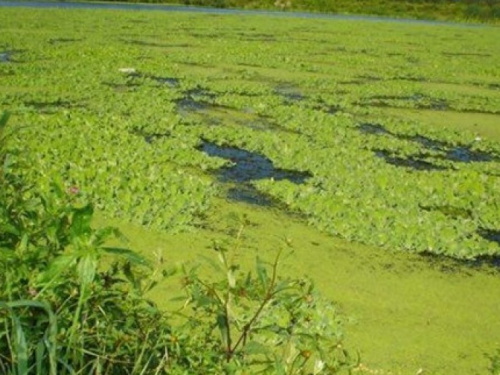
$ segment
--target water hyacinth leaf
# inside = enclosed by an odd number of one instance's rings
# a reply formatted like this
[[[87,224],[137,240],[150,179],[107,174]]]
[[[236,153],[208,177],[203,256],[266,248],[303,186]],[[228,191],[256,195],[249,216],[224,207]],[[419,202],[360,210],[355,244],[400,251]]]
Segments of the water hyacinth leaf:
[[[70,229],[73,238],[77,238],[83,235],[88,235],[91,231],[91,222],[93,215],[94,211],[92,206],[93,205],[89,204],[83,207],[75,209],[74,212]]]

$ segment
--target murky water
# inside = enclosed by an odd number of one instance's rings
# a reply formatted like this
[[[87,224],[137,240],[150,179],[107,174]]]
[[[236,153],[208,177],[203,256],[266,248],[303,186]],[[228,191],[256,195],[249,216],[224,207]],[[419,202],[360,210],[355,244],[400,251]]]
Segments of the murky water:
[[[384,158],[390,164],[406,167],[410,167],[418,170],[431,169],[445,169],[445,168],[434,165],[428,161],[419,160],[425,157],[463,163],[480,162],[500,161],[500,156],[480,150],[474,150],[472,144],[453,145],[447,142],[433,139],[421,135],[411,136],[399,134],[390,131],[380,124],[363,123],[358,126],[361,133],[375,135],[388,135],[398,139],[418,143],[431,151],[436,151],[443,154],[437,156],[421,155],[414,155],[407,158],[392,157],[389,150],[374,150],[376,156]]]
[[[304,100],[305,98],[301,92],[294,86],[290,84],[284,83],[275,87],[275,92],[277,95],[282,97],[285,101],[287,103],[291,104]]]
[[[1,63],[5,63],[10,61],[10,54],[7,52],[1,52],[0,55],[0,61]]]
[[[397,156],[393,156],[389,151],[385,150],[374,150],[375,156],[384,159],[386,163],[396,166],[409,168],[420,171],[427,170],[443,170],[447,169],[447,168],[434,164],[425,160],[420,159],[418,155],[413,156],[405,158]]]
[[[250,183],[251,181],[261,179],[288,180],[299,185],[303,183],[312,176],[309,172],[288,170],[275,168],[272,161],[266,157],[260,154],[239,148],[228,146],[220,146],[212,142],[204,141],[199,149],[210,156],[214,156],[230,160],[233,164],[232,166],[220,168],[216,173],[219,180],[224,183],[234,184],[235,186],[229,190],[229,198],[240,201],[263,205],[268,205],[272,203],[269,198],[256,190]]]
[[[184,97],[176,101],[179,113],[184,116],[189,115],[190,112],[194,112],[210,108],[211,104],[217,96],[208,90],[201,88],[194,88],[184,92]]]

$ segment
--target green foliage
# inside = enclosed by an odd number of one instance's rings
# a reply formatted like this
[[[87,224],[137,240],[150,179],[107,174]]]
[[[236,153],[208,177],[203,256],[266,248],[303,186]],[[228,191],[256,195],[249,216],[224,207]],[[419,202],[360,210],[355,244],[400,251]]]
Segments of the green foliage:
[[[488,357],[490,361],[489,372],[492,375],[499,375],[500,373],[500,349],[497,349],[495,353],[493,355],[489,356]]]
[[[74,187],[67,191],[55,184],[50,194],[41,194],[32,186],[23,184],[22,170],[26,167],[23,158],[18,158],[2,170],[0,205],[0,300],[0,372],[7,374],[48,373],[52,374],[75,373],[154,373],[165,365],[165,349],[170,329],[163,314],[142,296],[150,286],[143,271],[136,267],[148,267],[147,260],[127,249],[111,248],[105,245],[111,235],[120,236],[114,228],[92,229],[91,224],[93,210],[91,205],[87,205]],[[2,139],[0,154],[4,160],[11,156],[4,150],[6,139]],[[103,263],[103,259],[110,256],[115,260]],[[5,130],[5,119],[1,128]]]
[[[209,260],[214,280],[210,281],[200,278],[198,268],[184,269],[184,284],[187,295],[185,323],[178,332],[180,343],[190,342],[186,347],[179,346],[182,358],[189,362],[190,373],[204,374],[211,368],[217,373],[238,374],[331,374],[352,369],[357,363],[342,346],[342,322],[334,305],[320,298],[310,281],[284,279],[278,276],[279,252],[272,264],[257,258],[254,272],[245,272],[232,259],[236,257],[240,247],[239,240],[245,224],[241,223],[234,245],[214,244],[219,260],[218,264]]]

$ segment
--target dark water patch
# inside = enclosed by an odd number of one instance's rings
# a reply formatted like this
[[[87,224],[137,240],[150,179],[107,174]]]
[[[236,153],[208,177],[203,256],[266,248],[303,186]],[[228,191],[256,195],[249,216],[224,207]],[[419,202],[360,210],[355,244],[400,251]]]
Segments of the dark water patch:
[[[147,79],[155,81],[160,84],[173,88],[180,86],[180,80],[174,77],[168,77],[160,76],[149,74],[139,72],[132,68],[126,68],[119,70],[124,74],[131,79],[138,78]],[[134,81],[130,81],[131,84]]]
[[[285,101],[289,104],[298,102],[304,100],[305,98],[302,94],[295,86],[288,84],[280,84],[275,87],[274,92],[278,95],[285,99]]]
[[[10,54],[7,52],[1,52],[0,55],[0,62],[5,63],[10,61]]]
[[[386,129],[386,128],[379,124],[365,123],[363,123],[357,126],[362,133],[368,134],[381,135],[385,134],[394,135]]]
[[[397,76],[391,79],[393,80],[400,81],[419,82],[424,82],[427,80],[423,77],[404,76]]]
[[[379,124],[363,123],[357,126],[362,133],[374,135],[388,135],[396,138],[400,140],[410,141],[420,144],[428,150],[441,153],[443,155],[424,155],[428,158],[431,158],[465,163],[478,162],[483,162],[500,161],[500,156],[480,150],[473,150],[471,145],[462,144],[460,145],[455,145],[447,142],[434,139],[421,135],[407,135],[395,133],[388,130],[383,126]]]
[[[184,114],[188,114],[190,112],[194,112],[204,110],[208,108],[209,108],[209,104],[204,102],[195,100],[191,98],[184,98],[176,101],[176,104],[180,113],[184,115]]]
[[[213,106],[213,102],[217,96],[209,90],[199,87],[198,87],[184,91],[184,97],[176,101],[177,107],[179,112],[184,115],[188,114],[191,112],[195,112],[203,110],[208,109]]]
[[[478,229],[478,234],[483,238],[489,241],[494,242],[495,242],[500,245],[500,230],[495,230],[483,228]]]
[[[327,103],[322,100],[320,100],[311,108],[318,111],[321,111],[325,113],[334,115],[343,109],[340,106],[336,105],[331,105]]]
[[[376,95],[369,98],[364,102],[358,104],[379,107],[390,107],[394,105],[394,102],[407,102],[409,105],[406,107],[413,108],[422,109],[443,110],[447,110],[449,106],[446,100],[437,98],[432,98],[419,94],[413,94],[415,95],[403,96],[381,95]]]
[[[261,206],[265,206],[269,207],[277,204],[275,200],[268,196],[260,192],[253,186],[249,184],[243,184],[239,186],[231,188],[227,192],[227,198],[234,201],[241,202],[249,204]]]
[[[214,33],[204,32],[200,33],[196,32],[190,32],[188,31],[187,35],[193,38],[198,39],[209,39],[214,40],[212,39],[217,39],[225,37],[226,36],[222,33]]]
[[[375,156],[384,159],[386,163],[399,167],[409,168],[414,170],[423,171],[439,170],[443,170],[448,169],[442,166],[436,165],[432,163],[425,160],[419,159],[420,155],[416,155],[407,157],[401,157],[393,155],[389,151],[383,150],[373,150]]]
[[[146,75],[143,77],[153,80],[162,85],[163,85],[167,86],[171,88],[175,88],[180,86],[180,80],[176,78],[172,77],[165,77],[150,75]]]
[[[42,113],[54,113],[61,109],[85,108],[84,105],[58,99],[53,101],[28,101],[24,102],[24,106],[31,107]]]
[[[393,134],[396,138],[412,141],[418,143],[428,149],[432,150],[439,151],[447,147],[447,143],[426,137],[421,135],[409,136]]]
[[[271,178],[275,180],[288,180],[296,184],[302,184],[313,175],[308,172],[287,170],[275,168],[272,161],[263,155],[257,153],[231,146],[221,146],[204,140],[198,149],[210,156],[218,157],[229,160],[234,164],[229,167],[225,167],[221,168],[215,172],[217,177],[222,182],[236,185],[228,190],[227,198],[237,201],[266,206],[275,205],[276,202],[268,196],[258,191],[250,182],[255,180]]]
[[[58,44],[70,43],[82,41],[84,39],[68,38],[52,38],[50,39],[49,39],[48,43],[53,45]]]
[[[212,142],[204,141],[198,149],[204,152],[210,156],[214,156],[229,160],[234,164],[234,166],[221,168],[218,174],[219,179],[224,182],[230,182],[243,183],[255,180],[271,178],[275,180],[283,180],[285,179],[297,184],[302,184],[313,175],[307,172],[287,170],[275,168],[272,161],[266,157],[260,154],[239,148],[228,146],[220,146]]]
[[[474,162],[487,162],[500,160],[500,158],[494,154],[479,150],[473,150],[471,145],[454,145],[447,142],[432,139],[421,135],[411,136],[393,135],[398,138],[412,141],[420,144],[430,150],[437,151],[444,153],[444,156],[436,156],[436,158],[446,159],[450,161],[467,163]]]
[[[201,87],[195,87],[184,92],[185,97],[188,97],[193,99],[194,100],[207,100],[212,101],[216,99],[217,95],[209,90]]]
[[[472,150],[467,147],[456,147],[448,151],[446,158],[450,160],[461,162],[487,162],[492,161],[499,158],[496,158],[492,155],[488,153],[482,151]]]
[[[496,255],[481,255],[477,256],[472,259],[460,259],[429,252],[427,251],[419,253],[419,254],[426,263],[431,266],[438,269],[442,272],[447,273],[462,274],[469,275],[471,270],[479,270],[496,273],[500,272],[500,256]]]
[[[449,217],[456,218],[471,219],[473,214],[471,210],[452,206],[448,205],[436,206],[430,206],[420,205],[420,208],[425,211],[431,212],[432,211],[438,211]]]
[[[162,138],[169,137],[171,136],[171,132],[168,131],[163,133],[152,132],[148,132],[143,129],[136,128],[129,130],[129,133],[143,138],[145,142],[151,144],[155,141]]]
[[[367,82],[371,81],[374,82],[380,81],[384,80],[380,77],[369,75],[361,75],[357,77]]]
[[[14,59],[14,55],[25,52],[25,50],[17,49],[14,49],[10,50],[6,50],[0,51],[0,63],[10,63],[21,62],[21,61]]]
[[[361,80],[351,79],[353,80],[339,81],[338,80],[338,84],[347,85],[362,85],[366,83],[365,81]]]

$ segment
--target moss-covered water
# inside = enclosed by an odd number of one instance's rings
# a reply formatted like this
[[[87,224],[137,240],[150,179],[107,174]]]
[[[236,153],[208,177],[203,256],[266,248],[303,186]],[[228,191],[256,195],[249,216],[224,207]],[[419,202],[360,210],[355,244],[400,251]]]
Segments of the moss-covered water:
[[[285,257],[280,268],[283,275],[312,278],[323,295],[337,302],[343,315],[350,319],[346,329],[346,344],[353,351],[358,350],[363,364],[381,374],[395,374],[414,375],[422,368],[426,374],[486,374],[489,363],[486,354],[492,354],[500,344],[500,322],[497,318],[500,305],[500,269],[485,266],[480,267],[458,262],[382,250],[340,240],[324,234],[307,225],[301,220],[278,210],[219,200],[207,222],[207,229],[172,236],[117,222],[130,240],[130,247],[151,255],[160,251],[168,266],[183,262],[203,264],[202,257],[214,257],[213,241],[224,241],[232,238],[239,222],[236,218],[246,217],[249,223],[244,229],[243,242],[238,258],[244,268],[251,268],[256,255],[272,260],[279,248],[288,248],[287,242],[291,244],[291,252]],[[169,299],[180,293],[180,282],[175,276],[154,291],[152,298],[167,310],[179,306]]]

